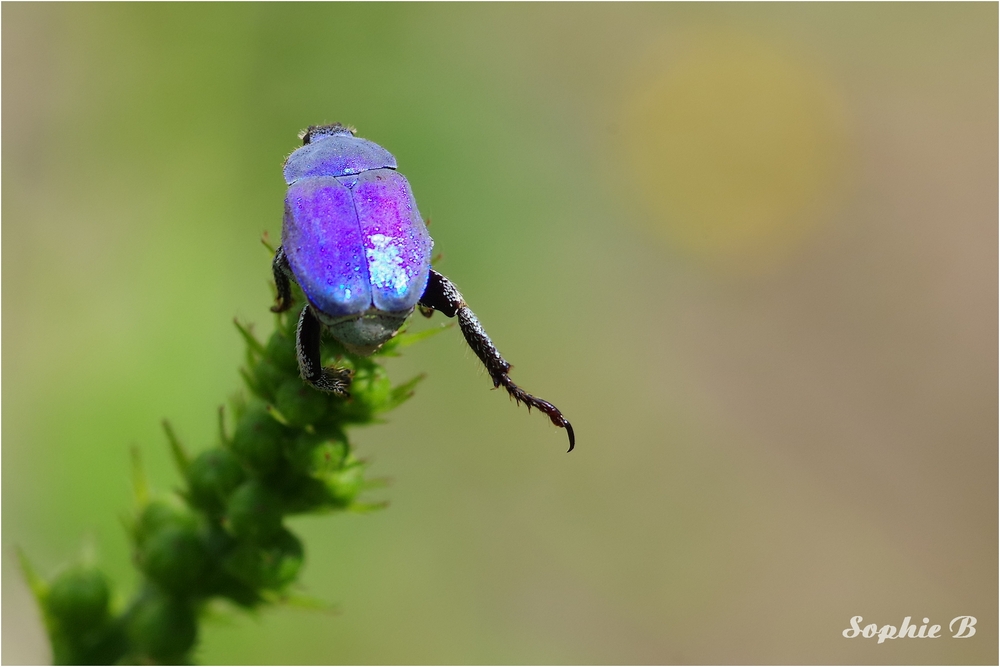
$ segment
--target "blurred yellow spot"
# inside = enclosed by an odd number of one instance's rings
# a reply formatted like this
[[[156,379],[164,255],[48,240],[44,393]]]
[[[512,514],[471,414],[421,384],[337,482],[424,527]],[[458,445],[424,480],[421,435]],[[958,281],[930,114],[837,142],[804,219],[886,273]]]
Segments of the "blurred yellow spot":
[[[629,169],[654,216],[650,223],[680,249],[707,259],[742,265],[758,265],[775,261],[799,240],[836,193],[843,173],[846,131],[836,97],[818,74],[766,43],[728,34],[700,37],[678,57],[662,56],[649,64],[639,80],[636,93],[626,102],[624,147],[627,153]]]

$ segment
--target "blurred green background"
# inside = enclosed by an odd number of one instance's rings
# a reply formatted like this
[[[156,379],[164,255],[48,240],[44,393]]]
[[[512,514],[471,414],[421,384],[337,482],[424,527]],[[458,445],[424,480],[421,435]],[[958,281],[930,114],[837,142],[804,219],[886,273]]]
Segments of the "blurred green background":
[[[564,434],[496,393],[455,329],[422,344],[389,365],[395,380],[428,372],[416,396],[383,425],[355,432],[359,450],[394,485],[370,497],[392,501],[383,513],[296,519],[307,546],[306,593],[338,604],[337,616],[285,608],[206,624],[198,659],[213,663],[996,663],[997,648],[998,9],[995,3],[969,4],[2,4],[3,662],[48,661],[38,614],[11,557],[18,544],[48,573],[90,547],[125,591],[135,582],[119,517],[129,509],[128,446],[139,444],[159,490],[177,485],[158,422],[166,416],[195,450],[212,442],[216,406],[237,388],[242,346],[231,320],[236,315],[270,331],[269,260],[258,237],[279,234],[284,187],[279,168],[305,125],[341,121],[394,152],[444,257],[438,268],[458,284],[527,389],[557,403],[577,428],[577,452],[566,455]],[[881,625],[974,614],[979,632],[972,639],[876,642],[840,636],[854,614]]]

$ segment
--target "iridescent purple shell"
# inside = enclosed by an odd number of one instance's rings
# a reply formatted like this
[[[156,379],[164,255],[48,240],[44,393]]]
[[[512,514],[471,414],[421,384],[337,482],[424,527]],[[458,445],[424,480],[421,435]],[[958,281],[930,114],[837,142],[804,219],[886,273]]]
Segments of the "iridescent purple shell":
[[[285,163],[284,174],[289,186],[285,204],[282,245],[294,278],[315,308],[329,320],[363,313],[371,309],[394,313],[408,312],[415,306],[426,287],[433,244],[406,179],[395,170],[395,158],[375,143],[344,134],[315,137],[312,142],[296,150]]]
[[[285,162],[283,170],[285,180],[289,185],[298,180],[313,176],[343,176],[356,174],[373,169],[386,168],[397,169],[397,164],[394,156],[380,146],[370,141],[355,137],[346,130],[338,134],[316,136],[312,141],[293,152]]]

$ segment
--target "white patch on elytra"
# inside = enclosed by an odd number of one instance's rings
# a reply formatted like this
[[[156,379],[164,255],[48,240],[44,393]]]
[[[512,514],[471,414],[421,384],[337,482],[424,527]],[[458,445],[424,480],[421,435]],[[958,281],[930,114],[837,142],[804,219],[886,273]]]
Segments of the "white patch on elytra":
[[[393,244],[393,238],[382,234],[374,234],[369,237],[375,248],[366,248],[366,254],[371,284],[377,288],[391,288],[398,296],[404,292],[408,284],[408,277],[403,265],[403,258],[398,247]]]

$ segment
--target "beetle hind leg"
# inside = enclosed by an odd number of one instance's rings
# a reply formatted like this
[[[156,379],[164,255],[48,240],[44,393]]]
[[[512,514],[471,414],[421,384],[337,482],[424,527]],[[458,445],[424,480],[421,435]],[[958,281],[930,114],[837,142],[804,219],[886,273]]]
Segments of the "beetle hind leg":
[[[547,415],[553,424],[566,430],[569,441],[569,452],[575,447],[575,435],[571,424],[554,405],[528,393],[516,385],[509,376],[511,365],[503,358],[475,315],[468,307],[459,291],[447,278],[431,269],[427,287],[419,303],[421,307],[440,311],[448,317],[457,317],[464,337],[470,347],[485,366],[496,388],[502,386],[518,404],[524,403],[529,410],[533,407]]]
[[[320,345],[323,326],[312,312],[310,306],[306,304],[299,318],[296,330],[296,352],[301,377],[308,384],[318,390],[338,395],[345,398],[349,396],[348,392],[353,374],[348,368],[322,367],[320,355]]]

